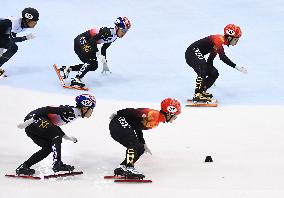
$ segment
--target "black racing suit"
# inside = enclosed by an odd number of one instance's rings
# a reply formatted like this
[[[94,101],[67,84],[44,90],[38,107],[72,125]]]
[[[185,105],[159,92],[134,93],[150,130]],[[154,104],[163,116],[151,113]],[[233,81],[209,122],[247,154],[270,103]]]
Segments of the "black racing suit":
[[[96,52],[98,52],[97,43],[97,41],[102,40],[107,40],[111,35],[111,30],[114,28],[111,28],[104,27],[100,29],[98,33],[94,35],[92,34],[92,30],[89,30],[77,36],[74,40],[74,50],[76,54],[77,54],[79,58],[84,64],[75,65],[70,67],[73,71],[80,71],[77,77],[81,79],[82,78],[84,77],[87,72],[91,71],[95,71],[98,67],[98,63],[96,55]],[[106,49],[112,44],[110,43],[104,43],[102,47],[101,48],[101,54],[106,57]]]
[[[126,158],[124,160],[121,165],[133,166],[134,164],[140,157],[145,151],[144,147],[145,141],[143,137],[143,133],[142,130],[147,130],[152,128],[158,125],[158,121],[152,126],[147,126],[143,120],[147,114],[151,111],[156,113],[156,110],[145,108],[140,108],[136,109],[132,108],[127,108],[118,111],[115,117],[111,119],[109,126],[110,133],[112,138],[127,148],[126,154]],[[128,163],[127,157],[128,153],[131,148],[134,152],[132,162]]]
[[[199,93],[205,91],[213,85],[219,75],[218,71],[213,65],[213,61],[217,54],[219,54],[220,59],[225,63],[233,68],[237,65],[231,61],[225,54],[223,46],[226,42],[221,39],[221,35],[211,35],[195,42],[190,45],[187,49],[185,53],[185,58],[188,65],[194,69],[198,76],[197,79],[195,93]],[[209,58],[208,56],[207,62],[204,56],[209,53],[210,53]]]
[[[18,51],[18,47],[16,44],[16,42],[21,42],[27,40],[27,39],[25,36],[21,37],[16,37],[16,33],[11,32],[12,27],[12,23],[11,20],[7,19],[0,19],[0,48],[3,48],[8,50],[0,56],[0,67],[6,62]],[[22,26],[23,28],[24,24],[22,21]]]
[[[65,134],[57,124],[58,120],[67,123],[75,119],[74,111],[73,109],[74,107],[66,105],[67,106],[62,105],[58,107],[50,107],[50,106],[39,108],[31,112],[25,117],[25,121],[33,117],[36,121],[31,124],[25,128],[26,135],[31,138],[34,142],[36,144],[42,148],[34,154],[24,163],[29,167],[39,162],[48,156],[53,151],[53,157],[54,161],[61,161],[61,147],[62,139]]]

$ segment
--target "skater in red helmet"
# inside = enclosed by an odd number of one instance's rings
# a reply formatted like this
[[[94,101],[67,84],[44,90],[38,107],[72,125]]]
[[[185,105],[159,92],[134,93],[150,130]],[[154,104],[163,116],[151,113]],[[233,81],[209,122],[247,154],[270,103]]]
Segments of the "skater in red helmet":
[[[213,61],[217,54],[222,61],[233,68],[234,68],[243,73],[247,73],[246,68],[237,65],[229,59],[226,55],[224,51],[224,45],[231,46],[235,46],[238,42],[242,34],[241,28],[239,26],[232,24],[227,24],[224,29],[224,35],[211,35],[195,42],[190,45],[187,49],[185,53],[185,58],[188,65],[193,68],[197,74],[195,94],[192,101],[199,102],[210,102],[214,96],[206,91],[215,83],[219,75],[218,71],[213,65]],[[204,56],[209,54],[207,61]]]
[[[173,122],[176,118],[181,112],[181,105],[176,99],[168,98],[161,102],[161,110],[155,110],[147,108],[126,108],[118,111],[111,116],[111,120],[109,126],[110,133],[112,138],[116,141],[123,145],[126,149],[126,155],[125,159],[121,162],[120,166],[113,171],[115,175],[125,176],[129,178],[135,178],[142,179],[145,177],[144,174],[138,171],[134,168],[134,164],[139,158],[143,153],[151,153],[150,149],[147,146],[143,137],[143,130],[148,130],[158,126],[160,122]]]

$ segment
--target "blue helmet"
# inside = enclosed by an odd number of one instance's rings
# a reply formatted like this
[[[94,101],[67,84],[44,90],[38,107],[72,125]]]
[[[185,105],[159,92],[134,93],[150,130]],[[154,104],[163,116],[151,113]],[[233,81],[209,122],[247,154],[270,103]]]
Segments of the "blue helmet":
[[[125,31],[127,31],[131,28],[131,24],[128,18],[126,17],[119,17],[115,20],[114,24],[119,28]]]
[[[75,100],[76,102],[76,106],[81,108],[84,107],[94,108],[96,104],[96,100],[94,96],[89,94],[82,94],[78,96],[77,96]]]

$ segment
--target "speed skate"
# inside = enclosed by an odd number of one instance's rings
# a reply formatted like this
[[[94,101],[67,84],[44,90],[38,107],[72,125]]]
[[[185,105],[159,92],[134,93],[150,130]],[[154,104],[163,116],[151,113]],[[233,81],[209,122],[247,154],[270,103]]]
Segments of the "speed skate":
[[[53,66],[56,73],[60,81],[63,88],[72,89],[82,90],[87,91],[89,90],[89,88],[83,87],[66,85],[61,75],[60,76],[60,71],[55,63]]]
[[[7,174],[4,176],[9,177],[15,178],[30,179],[38,180],[43,179],[47,179],[63,177],[79,175],[83,174],[83,172],[81,171],[77,171],[67,172],[62,171],[60,172],[59,172],[52,174],[40,176],[34,175],[23,175],[11,174]]]
[[[114,182],[119,183],[152,183],[152,180],[147,179],[131,178],[124,176],[118,176],[112,175],[110,176],[104,176],[104,179],[107,179],[114,180]]]
[[[210,102],[196,102],[191,99],[187,99],[187,102],[186,107],[218,107],[218,101],[216,99],[212,99],[212,101]]]

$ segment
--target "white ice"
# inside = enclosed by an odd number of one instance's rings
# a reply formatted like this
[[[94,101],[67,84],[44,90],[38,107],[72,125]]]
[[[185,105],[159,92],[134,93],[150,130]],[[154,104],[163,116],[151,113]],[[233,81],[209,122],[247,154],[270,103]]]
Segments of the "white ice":
[[[282,198],[284,194],[283,118],[284,112],[284,76],[283,63],[284,2],[280,0],[214,1],[181,0],[171,1],[154,0],[150,1],[112,0],[98,1],[84,0],[80,1],[70,0],[55,1],[18,0],[14,1],[1,1],[0,12],[1,17],[12,15],[18,16],[23,8],[31,6],[37,8],[40,13],[40,20],[36,28],[25,33],[36,32],[36,39],[19,44],[19,52],[3,67],[10,77],[0,80],[0,125],[1,129],[0,160],[0,197],[20,197],[24,198],[41,197],[98,197],[102,198],[123,197],[187,197],[202,198],[206,197],[223,198]],[[132,28],[123,39],[118,39],[107,51],[109,67],[113,73],[109,75],[101,75],[102,66],[95,72],[90,72],[84,80],[98,100],[92,119],[80,119],[61,128],[68,134],[77,137],[79,142],[75,144],[64,141],[62,145],[64,162],[74,165],[77,170],[85,171],[82,176],[36,181],[6,178],[5,174],[14,172],[16,167],[39,149],[16,125],[33,109],[47,105],[74,104],[74,98],[80,91],[62,89],[52,67],[53,64],[64,65],[80,63],[73,50],[73,39],[79,34],[92,27],[113,26],[114,18],[126,15],[132,21]],[[224,26],[229,23],[239,24],[243,31],[243,36],[237,46],[224,49],[228,56],[236,63],[247,68],[249,73],[244,75],[216,59],[214,63],[220,74],[215,86],[210,90],[219,101],[219,108],[183,108],[182,113],[173,124],[163,124],[144,133],[146,141],[154,155],[143,155],[136,165],[137,169],[153,180],[153,184],[117,184],[103,179],[103,175],[111,175],[114,168],[124,159],[124,148],[110,137],[108,127],[110,115],[117,110],[128,107],[146,107],[158,109],[160,101],[168,96],[181,100],[183,107],[187,98],[192,97],[196,73],[185,63],[184,52],[191,43],[210,34],[221,34]],[[52,155],[34,167],[40,175],[51,171]],[[207,155],[212,156],[214,163],[203,163]]]

